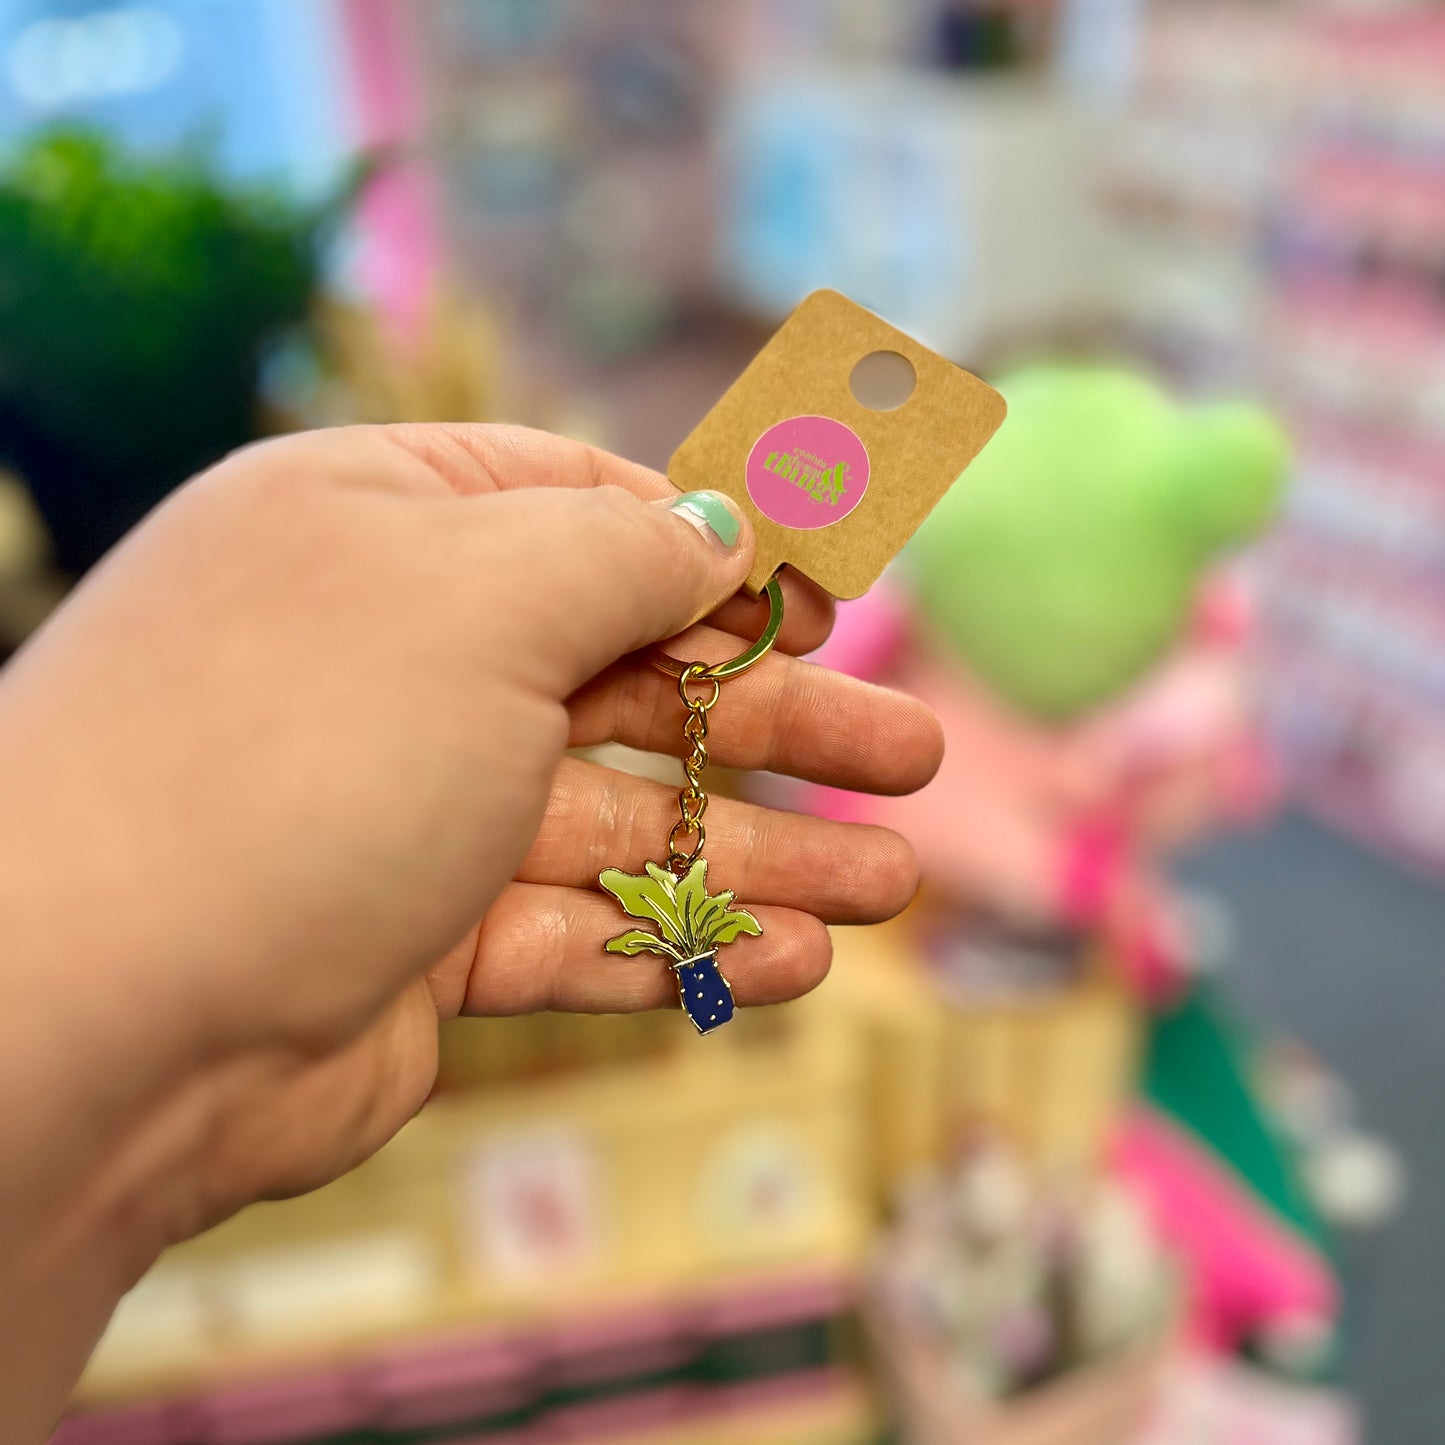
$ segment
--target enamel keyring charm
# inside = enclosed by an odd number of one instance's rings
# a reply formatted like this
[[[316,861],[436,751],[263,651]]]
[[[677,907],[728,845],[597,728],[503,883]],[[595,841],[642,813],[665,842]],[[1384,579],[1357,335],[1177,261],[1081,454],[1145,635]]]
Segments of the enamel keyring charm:
[[[600,886],[616,899],[626,914],[649,925],[624,932],[605,943],[606,952],[632,957],[650,953],[671,961],[683,1008],[700,1034],[709,1034],[733,1019],[734,1002],[730,984],[717,965],[718,950],[742,936],[761,936],[761,926],[750,912],[733,906],[734,894],[728,889],[714,895],[708,892],[704,818],[709,800],[701,779],[708,762],[709,715],[719,698],[723,683],[748,671],[772,650],[783,621],[783,597],[778,580],[771,579],[763,591],[771,607],[767,627],[754,645],[733,660],[712,666],[697,661],[686,665],[658,651],[651,656],[654,667],[678,680],[678,693],[687,712],[683,731],[691,750],[684,760],[685,783],[679,794],[680,818],[669,833],[666,865],[648,862],[640,876],[609,868],[599,875]]]

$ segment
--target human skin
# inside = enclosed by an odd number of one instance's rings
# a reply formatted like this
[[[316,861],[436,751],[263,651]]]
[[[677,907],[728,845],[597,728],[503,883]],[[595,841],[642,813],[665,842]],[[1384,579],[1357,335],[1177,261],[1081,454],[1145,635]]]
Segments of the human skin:
[[[677,806],[674,791],[567,756],[567,748],[609,741],[678,753],[682,715],[674,684],[631,653],[707,618],[674,652],[712,662],[735,653],[761,623],[759,604],[734,598],[752,559],[746,526],[730,550],[661,504],[675,494],[663,477],[575,443],[512,428],[435,426],[341,430],[271,442],[238,454],[180,491],[105,561],[0,678],[0,1304],[0,1440],[43,1440],[115,1304],[163,1249],[255,1201],[314,1189],[367,1157],[421,1107],[435,1079],[438,1020],[460,1014],[641,1011],[673,1002],[667,969],[601,951],[622,920],[596,885],[598,869],[658,859]],[[717,800],[707,818],[714,876],[757,913],[765,932],[730,949],[728,973],[742,1006],[792,999],[819,983],[831,958],[825,924],[879,921],[907,904],[917,883],[913,852],[898,835]],[[941,732],[923,705],[797,660],[827,636],[831,605],[811,588],[791,583],[782,650],[727,687],[713,717],[713,761],[892,794],[925,784],[941,759]]]

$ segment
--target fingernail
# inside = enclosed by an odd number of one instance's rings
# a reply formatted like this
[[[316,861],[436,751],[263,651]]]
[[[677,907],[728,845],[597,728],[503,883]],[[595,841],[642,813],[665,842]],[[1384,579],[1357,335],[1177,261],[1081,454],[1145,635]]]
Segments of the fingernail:
[[[736,549],[741,533],[741,517],[732,502],[720,493],[709,491],[684,493],[666,504],[667,509],[704,535],[718,551],[729,554]]]

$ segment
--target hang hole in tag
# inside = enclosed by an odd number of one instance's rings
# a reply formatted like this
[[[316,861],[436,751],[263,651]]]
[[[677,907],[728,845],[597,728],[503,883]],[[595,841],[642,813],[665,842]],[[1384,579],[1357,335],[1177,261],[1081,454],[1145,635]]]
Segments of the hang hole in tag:
[[[863,356],[852,369],[849,385],[853,398],[861,405],[874,412],[892,412],[903,406],[912,396],[917,386],[917,377],[912,362],[896,351],[878,350]]]

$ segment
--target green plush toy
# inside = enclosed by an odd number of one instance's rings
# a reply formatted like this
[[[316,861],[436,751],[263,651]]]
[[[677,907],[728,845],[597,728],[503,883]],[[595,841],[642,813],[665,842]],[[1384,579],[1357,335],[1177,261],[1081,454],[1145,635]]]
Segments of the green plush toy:
[[[995,689],[1025,711],[1050,720],[1067,720],[1107,700],[1144,673],[1177,638],[1188,618],[1201,572],[1217,554],[1262,532],[1277,510],[1291,458],[1284,436],[1263,412],[1236,404],[1186,410],[1141,376],[1120,369],[1050,366],[1019,371],[1000,385],[1009,403],[1008,421],[922,528],[908,553],[918,598],[939,631]]]

